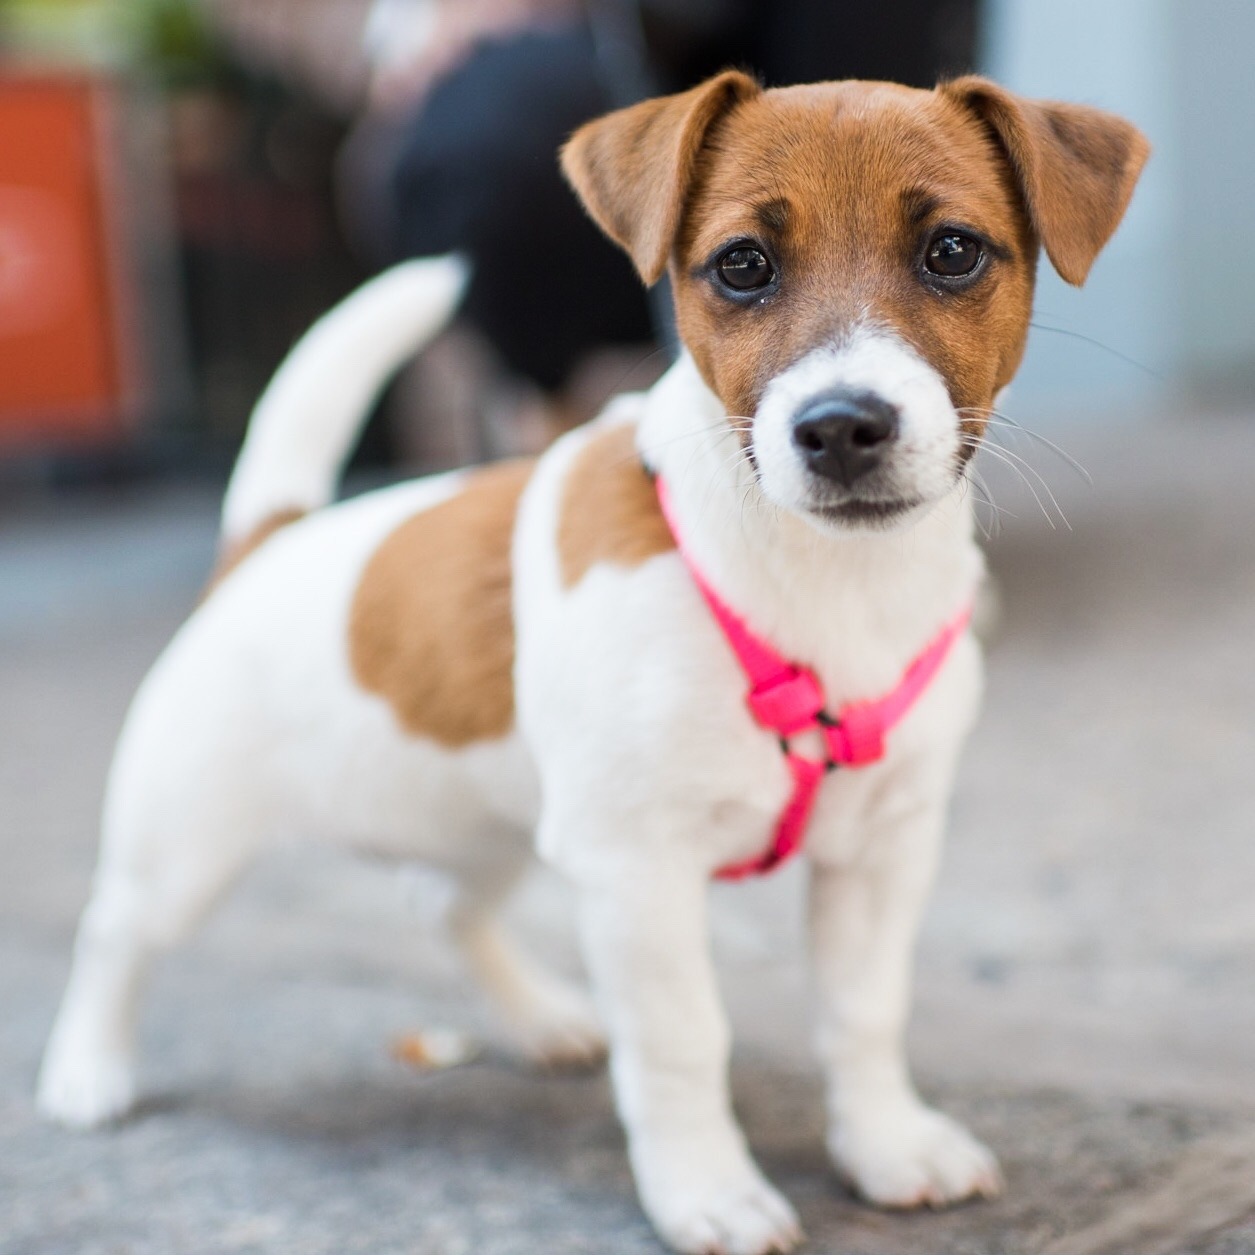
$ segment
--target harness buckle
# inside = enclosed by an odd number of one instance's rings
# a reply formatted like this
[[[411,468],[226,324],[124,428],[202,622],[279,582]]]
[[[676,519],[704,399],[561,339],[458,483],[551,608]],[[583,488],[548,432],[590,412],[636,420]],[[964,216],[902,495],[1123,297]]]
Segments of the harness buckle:
[[[745,700],[753,716],[760,726],[775,731],[782,739],[814,725],[823,706],[824,696],[818,678],[807,668],[793,666],[771,680],[752,689]]]
[[[830,759],[840,764],[857,767],[871,764],[880,760],[885,754],[885,730],[883,717],[874,703],[851,703],[843,707],[837,720],[821,713],[819,721],[823,729]]]

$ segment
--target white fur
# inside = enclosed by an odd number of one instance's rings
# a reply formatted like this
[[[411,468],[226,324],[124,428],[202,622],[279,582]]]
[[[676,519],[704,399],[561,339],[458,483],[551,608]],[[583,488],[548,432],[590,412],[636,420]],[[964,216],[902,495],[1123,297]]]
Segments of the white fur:
[[[445,325],[462,298],[470,274],[466,263],[453,255],[404,262],[369,281],[320,319],[288,355],[253,410],[247,437],[228,486],[223,509],[223,535],[229,541],[242,539],[281,509],[314,510],[332,499],[337,476],[374,396],[396,369]]]
[[[954,487],[959,447],[959,424],[945,384],[935,369],[891,330],[864,321],[855,325],[837,344],[814,349],[770,382],[754,417],[753,434],[764,495],[786,510],[802,512],[825,503],[814,477],[807,473],[792,438],[795,416],[812,400],[836,388],[873,393],[899,409],[900,432],[887,461],[884,495],[920,502],[927,509]]]
[[[459,490],[456,475],[399,487],[326,509],[276,535],[241,565],[190,619],[147,679],[128,718],[110,782],[100,869],[80,932],[73,975],[43,1066],[39,1102],[52,1117],[86,1126],[122,1113],[132,1100],[134,1002],[149,957],[186,934],[214,899],[261,850],[285,839],[314,839],[429,861],[450,871],[463,887],[454,930],[520,1043],[542,1058],[594,1055],[600,1039],[583,998],[522,959],[504,943],[490,912],[526,863],[533,830],[541,855],[563,871],[577,890],[585,953],[612,1048],[613,1082],[642,1199],[661,1235],[679,1251],[754,1254],[791,1248],[800,1237],[794,1212],[757,1169],[730,1109],[726,1075],[729,1037],[708,952],[705,899],[711,870],[761,850],[790,789],[775,738],[753,725],[743,705],[744,680],[677,554],[663,553],[633,568],[599,564],[571,590],[561,580],[556,534],[566,476],[596,425],[568,435],[542,458],[524,496],[514,540],[517,730],[458,752],[404,733],[384,701],[355,687],[346,658],[346,613],[364,563],[393,526]],[[977,646],[966,638],[898,729],[880,764],[837,773],[824,784],[808,834],[820,1056],[828,1079],[832,1152],[840,1169],[871,1199],[897,1205],[954,1199],[997,1188],[994,1160],[960,1127],[924,1107],[911,1086],[902,1050],[912,942],[936,859],[955,758],[974,712],[981,678]],[[818,670],[832,705],[889,691],[915,655],[971,596],[982,571],[966,505],[955,489],[897,534],[831,534],[761,491],[716,400],[685,356],[648,395],[621,400],[602,422],[634,422],[644,459],[668,478],[681,528],[708,577],[778,649]],[[818,355],[772,386],[763,416],[839,368],[884,390],[926,388],[906,376],[899,349],[877,337],[833,363]],[[260,471],[253,500],[278,498]]]

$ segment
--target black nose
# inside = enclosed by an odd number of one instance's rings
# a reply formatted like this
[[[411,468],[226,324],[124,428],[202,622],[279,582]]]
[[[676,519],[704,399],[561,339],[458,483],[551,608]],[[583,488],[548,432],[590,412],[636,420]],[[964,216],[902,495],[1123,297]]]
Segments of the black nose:
[[[794,418],[793,439],[808,469],[814,473],[849,487],[859,478],[879,465],[898,434],[899,416],[897,408],[872,393],[842,393],[814,399]]]

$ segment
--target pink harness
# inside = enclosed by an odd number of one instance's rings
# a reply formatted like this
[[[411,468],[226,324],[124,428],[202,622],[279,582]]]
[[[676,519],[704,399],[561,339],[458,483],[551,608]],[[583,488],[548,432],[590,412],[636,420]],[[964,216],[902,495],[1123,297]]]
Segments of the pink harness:
[[[745,700],[757,724],[777,734],[793,780],[793,791],[776,824],[771,844],[761,856],[720,868],[715,874],[718,879],[737,880],[771,871],[800,850],[822,777],[839,766],[860,767],[879,761],[885,753],[885,736],[908,712],[932,680],[971,619],[971,606],[965,607],[909,665],[896,689],[878,700],[846,703],[834,717],[825,709],[826,699],[819,678],[808,668],[790,662],[749,629],[745,622],[721,599],[699,571],[680,534],[664,481],[655,479],[659,503],[679,553],[751,684]],[[827,756],[817,760],[795,752],[789,739],[809,731],[821,735]]]

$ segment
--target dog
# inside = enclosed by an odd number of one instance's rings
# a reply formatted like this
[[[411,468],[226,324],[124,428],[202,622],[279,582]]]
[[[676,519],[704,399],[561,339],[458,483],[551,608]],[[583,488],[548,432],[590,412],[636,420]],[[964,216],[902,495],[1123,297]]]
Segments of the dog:
[[[851,81],[770,90],[732,70],[689,90],[612,113],[577,130],[560,159],[586,209],[650,285],[669,273],[683,352],[658,383],[561,439],[540,457],[411,482],[329,506],[340,464],[380,382],[455,312],[467,270],[455,257],[410,262],[363,287],[298,345],[259,404],[225,500],[223,563],[210,592],[145,679],[126,721],[107,788],[100,864],[38,1086],[42,1110],[69,1125],[91,1126],[124,1114],[134,1099],[133,1033],[138,988],[153,955],[183,938],[258,853],[292,837],[433,864],[458,884],[450,930],[522,1049],[550,1063],[596,1059],[608,1035],[613,1087],[641,1200],[661,1239],[680,1252],[790,1251],[802,1238],[794,1211],[757,1168],[731,1110],[726,1073],[730,1040],[708,952],[706,901],[710,877],[762,871],[805,846],[819,1054],[827,1085],[828,1147],[839,1174],[873,1204],[936,1206],[1000,1190],[996,1159],[971,1134],[916,1095],[902,1050],[914,937],[938,857],[957,755],[978,707],[982,662],[965,618],[983,574],[964,479],[992,406],[1022,360],[1040,248],[1067,282],[1080,285],[1125,211],[1149,148],[1132,124],[1092,107],[1026,99],[974,75],[927,90]],[[507,942],[494,913],[536,851],[571,882],[597,1007]]]

